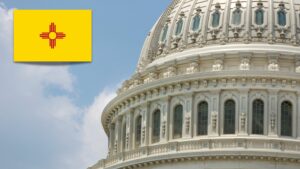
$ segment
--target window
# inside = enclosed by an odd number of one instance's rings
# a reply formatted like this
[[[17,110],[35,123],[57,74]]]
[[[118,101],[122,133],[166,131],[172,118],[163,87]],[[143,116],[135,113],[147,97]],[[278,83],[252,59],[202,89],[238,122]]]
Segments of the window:
[[[232,24],[235,25],[240,25],[241,24],[241,20],[242,12],[240,9],[236,9],[233,13],[232,20]]]
[[[217,11],[213,13],[212,16],[212,27],[218,27],[219,26],[220,18],[220,13]]]
[[[277,12],[278,24],[281,26],[285,26],[286,24],[286,12],[283,10],[281,10]]]
[[[262,9],[258,9],[257,11],[256,9],[255,16],[255,23],[258,25],[262,25],[264,22],[264,11]]]
[[[253,102],[252,109],[252,134],[264,134],[264,102],[261,100],[256,100]]]
[[[235,106],[235,102],[232,100],[228,100],[225,102],[224,109],[224,134],[234,134],[235,132],[235,111],[236,113]]]
[[[181,34],[183,26],[183,19],[182,18],[177,22],[176,27],[175,35],[177,36]]]
[[[292,104],[290,102],[286,101],[281,104],[281,135],[284,136],[292,136]]]
[[[136,146],[140,146],[141,144],[141,134],[142,130],[141,132],[142,126],[142,117],[140,114],[136,119],[135,126],[136,124],[135,131],[135,140]]]
[[[183,118],[183,106],[181,105],[177,105],[174,110],[173,123],[173,137],[174,139],[179,138],[183,137],[182,136],[182,132]]]
[[[126,148],[126,123],[124,123],[122,127],[123,127],[122,132],[122,147],[124,151]]]
[[[165,41],[167,36],[168,30],[168,25],[166,24],[163,29],[161,34],[161,38],[160,41],[163,42]]]
[[[195,31],[199,31],[201,18],[199,14],[195,15],[197,16],[194,16],[192,24],[192,30]]]
[[[152,142],[155,143],[160,141],[160,126],[161,120],[160,118],[161,114],[160,110],[156,110],[153,114],[153,121],[152,125],[153,123],[152,129],[153,127],[152,132]]]
[[[207,135],[208,123],[208,103],[206,102],[202,102],[198,104],[198,114],[197,131],[197,135]]]

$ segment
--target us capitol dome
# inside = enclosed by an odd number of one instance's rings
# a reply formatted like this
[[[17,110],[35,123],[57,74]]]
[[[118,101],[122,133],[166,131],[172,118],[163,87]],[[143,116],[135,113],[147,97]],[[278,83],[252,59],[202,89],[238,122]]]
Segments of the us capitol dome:
[[[174,0],[158,20],[146,38],[136,70],[132,77],[123,83],[116,97],[107,105],[102,114],[102,124],[109,141],[109,152],[107,158],[98,162],[90,169],[248,169],[300,169],[300,0]]]

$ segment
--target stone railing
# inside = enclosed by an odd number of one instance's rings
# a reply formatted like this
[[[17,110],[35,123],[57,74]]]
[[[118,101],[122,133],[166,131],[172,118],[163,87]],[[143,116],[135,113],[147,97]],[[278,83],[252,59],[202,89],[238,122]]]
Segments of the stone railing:
[[[177,154],[191,152],[205,152],[214,151],[218,152],[235,150],[233,151],[251,151],[256,150],[268,152],[281,152],[297,154],[300,156],[300,140],[272,138],[260,138],[238,137],[233,138],[219,138],[211,139],[191,140],[179,142],[170,142],[163,144],[152,145],[144,147],[139,148],[134,150],[120,153],[111,156],[104,160],[99,161],[97,165],[97,169],[101,168],[110,167],[115,165],[121,163],[138,159],[146,158],[156,156],[173,154]]]

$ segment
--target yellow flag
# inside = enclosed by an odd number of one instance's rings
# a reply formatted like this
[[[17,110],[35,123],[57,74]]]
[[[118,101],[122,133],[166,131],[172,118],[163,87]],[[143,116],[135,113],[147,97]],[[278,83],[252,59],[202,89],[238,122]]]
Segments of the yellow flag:
[[[92,62],[92,10],[14,10],[14,61],[17,62]]]

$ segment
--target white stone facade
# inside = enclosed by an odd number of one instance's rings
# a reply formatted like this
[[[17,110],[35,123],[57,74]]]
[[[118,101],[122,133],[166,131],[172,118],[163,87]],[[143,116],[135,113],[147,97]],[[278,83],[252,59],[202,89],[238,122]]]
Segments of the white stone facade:
[[[118,96],[109,103],[104,110],[102,117],[102,123],[109,139],[109,153],[107,158],[98,162],[92,169],[117,169],[121,168],[166,169],[172,168],[203,169],[300,169],[300,163],[300,20],[300,0],[294,0],[238,0],[174,0],[156,24],[147,38],[141,56],[136,73],[122,85],[118,92]],[[207,133],[199,135],[199,105],[203,102],[207,103]],[[253,106],[256,100],[260,100],[263,104],[263,115],[260,122],[261,134],[256,134],[253,129],[256,124],[254,118],[255,106]],[[225,115],[227,110],[225,104],[230,100],[234,102],[233,132],[229,134],[225,130],[227,121]],[[177,116],[175,108],[178,105],[182,106],[182,117],[180,122],[181,137],[174,136]],[[290,120],[288,136],[284,134],[285,111],[284,103],[289,103]],[[234,10],[240,10],[241,17],[238,25],[233,25],[232,17]],[[283,9],[285,15],[285,26],[276,18],[277,13]],[[255,18],[257,10],[265,11],[260,24]],[[197,15],[201,16],[200,27],[196,27],[191,21]],[[221,20],[217,23],[212,17],[216,11]],[[160,32],[167,25],[170,30],[165,34]],[[176,28],[177,24],[182,21],[182,30]],[[156,110],[160,112],[159,118],[155,115]],[[141,120],[138,125],[137,118]]]

